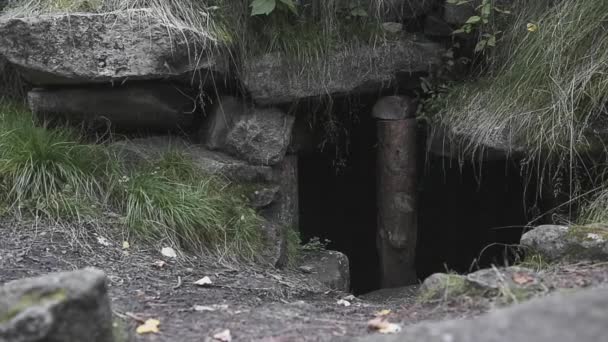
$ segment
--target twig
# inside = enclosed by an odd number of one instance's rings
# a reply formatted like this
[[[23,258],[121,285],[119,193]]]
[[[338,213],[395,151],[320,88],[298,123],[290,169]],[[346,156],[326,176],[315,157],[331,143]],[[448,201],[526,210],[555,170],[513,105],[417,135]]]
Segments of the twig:
[[[172,287],[173,290],[176,290],[182,286],[182,280],[181,276],[178,276],[178,282],[176,286]]]

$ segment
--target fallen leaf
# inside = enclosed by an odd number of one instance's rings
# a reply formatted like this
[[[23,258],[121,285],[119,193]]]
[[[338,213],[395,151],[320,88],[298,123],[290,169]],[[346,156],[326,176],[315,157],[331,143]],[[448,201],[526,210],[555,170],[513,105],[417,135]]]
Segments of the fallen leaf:
[[[123,241],[122,246],[123,249],[129,249],[130,247],[130,243],[127,241]]]
[[[357,298],[353,295],[349,295],[343,298],[345,300],[352,301],[353,301]]]
[[[223,331],[214,335],[213,336],[214,339],[223,342],[230,342],[232,339],[231,335],[230,330],[227,329]]]
[[[378,317],[368,321],[368,328],[383,334],[393,334],[399,332],[402,328],[397,324],[388,322],[383,317]]]
[[[112,245],[111,244],[105,237],[99,236],[97,238],[97,242],[102,245],[107,247],[108,246]]]
[[[200,279],[193,283],[196,285],[201,286],[211,285],[212,283],[211,279],[207,276],[204,277]]]
[[[538,25],[532,23],[528,23],[527,26],[527,30],[530,32],[534,32],[538,31]]]
[[[161,254],[164,256],[171,258],[175,258],[177,257],[177,253],[176,252],[173,248],[169,247],[164,247],[163,249],[162,247]]]
[[[141,325],[137,327],[136,332],[138,334],[158,333],[159,329],[160,321],[156,319],[148,319]]]
[[[518,272],[513,274],[512,278],[515,283],[519,285],[524,285],[529,283],[534,282],[534,277],[526,273],[520,272]]]
[[[204,312],[206,311],[211,312],[219,310],[224,310],[228,309],[228,305],[214,305],[208,306],[198,305],[194,305],[193,308],[194,311],[200,312]]]
[[[340,305],[347,307],[351,305],[352,304],[348,301],[343,299],[341,299],[337,301],[337,304]]]
[[[154,261],[153,265],[158,268],[163,268],[166,264],[166,262],[161,260],[158,260]]]
[[[385,310],[381,310],[374,313],[374,316],[379,317],[385,316],[389,315],[392,311],[388,309],[383,309]]]

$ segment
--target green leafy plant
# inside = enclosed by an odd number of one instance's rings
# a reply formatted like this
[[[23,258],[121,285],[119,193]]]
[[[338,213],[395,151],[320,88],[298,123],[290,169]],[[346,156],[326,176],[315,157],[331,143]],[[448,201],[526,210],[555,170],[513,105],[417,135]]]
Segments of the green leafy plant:
[[[297,8],[295,2],[292,0],[253,0],[250,6],[251,8],[251,16],[264,15],[268,15],[275,11],[275,9],[283,7],[294,14],[298,14]]]
[[[475,52],[482,52],[486,49],[495,47],[497,42],[497,36],[503,32],[494,30],[494,28],[491,24],[493,17],[496,13],[503,14],[510,14],[510,11],[501,9],[493,4],[492,0],[482,0],[481,4],[476,9],[477,14],[469,17],[463,26],[452,33],[455,34],[468,34],[476,31],[480,31],[480,37],[475,48]],[[448,0],[447,3],[459,6],[470,5],[474,0]]]

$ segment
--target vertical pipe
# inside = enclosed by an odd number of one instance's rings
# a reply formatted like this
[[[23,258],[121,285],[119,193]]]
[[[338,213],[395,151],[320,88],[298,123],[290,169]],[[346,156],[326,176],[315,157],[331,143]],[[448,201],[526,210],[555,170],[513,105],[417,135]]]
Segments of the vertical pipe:
[[[417,283],[415,268],[415,254],[417,238],[417,189],[416,150],[416,120],[414,116],[415,110],[408,98],[393,96],[381,99],[374,108],[374,115],[377,119],[378,144],[377,149],[377,223],[378,239],[377,244],[381,266],[381,282],[383,288],[402,286]]]

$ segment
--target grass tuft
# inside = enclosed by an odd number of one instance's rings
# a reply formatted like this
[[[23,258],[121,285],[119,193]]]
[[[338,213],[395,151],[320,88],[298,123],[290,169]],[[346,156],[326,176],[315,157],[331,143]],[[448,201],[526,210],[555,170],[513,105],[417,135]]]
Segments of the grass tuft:
[[[147,239],[154,240],[165,238],[180,246],[191,249],[203,247],[215,249],[220,253],[231,252],[252,259],[261,246],[260,218],[250,209],[233,188],[219,178],[201,175],[187,157],[175,152],[170,152],[159,159],[120,179],[120,184],[114,197],[116,205],[125,215],[125,225],[138,236]]]
[[[102,224],[108,217],[109,212],[117,213],[121,218],[125,229],[144,240],[169,243],[175,246],[194,251],[210,251],[219,255],[250,260],[257,258],[262,247],[261,219],[242,197],[237,187],[220,178],[202,174],[188,156],[175,152],[168,152],[141,164],[127,174],[125,165],[108,147],[100,144],[88,144],[72,129],[65,127],[48,128],[35,126],[30,112],[20,105],[0,99],[0,200],[7,209],[4,213],[20,219],[28,215],[60,221],[95,221]]]
[[[465,155],[474,155],[485,146],[504,143],[514,147],[521,147],[531,156],[549,155],[568,156],[579,154],[594,148],[588,134],[592,126],[605,125],[608,97],[608,2],[601,0],[564,0],[557,3],[545,0],[531,4],[527,1],[518,1],[520,12],[497,47],[497,53],[481,81],[465,83],[454,88],[444,100],[443,109],[436,116],[437,122],[451,128]],[[532,33],[526,29],[528,23],[538,24],[538,30]]]

